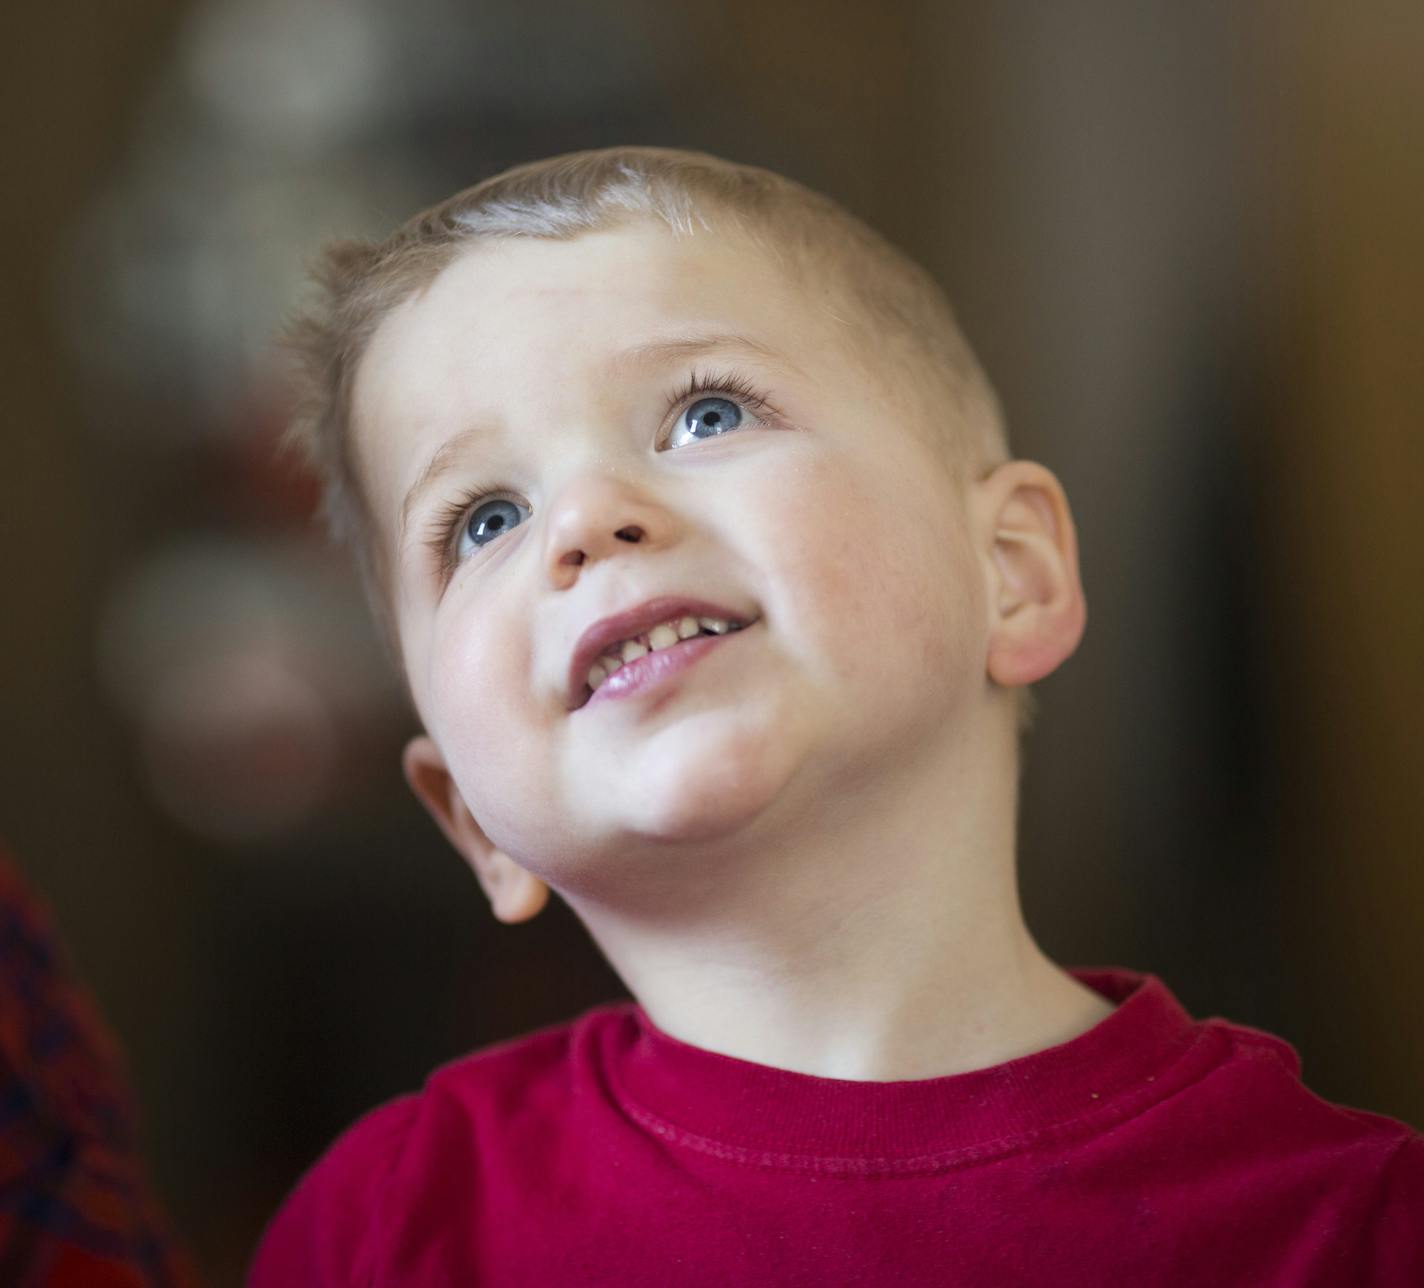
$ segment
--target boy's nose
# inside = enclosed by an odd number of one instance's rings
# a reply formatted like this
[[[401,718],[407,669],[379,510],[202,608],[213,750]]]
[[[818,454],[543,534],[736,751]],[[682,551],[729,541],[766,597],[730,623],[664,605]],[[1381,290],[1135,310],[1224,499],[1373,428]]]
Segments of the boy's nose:
[[[554,500],[546,532],[545,564],[551,583],[560,589],[571,585],[577,580],[581,566],[630,552],[630,546],[643,547],[645,554],[668,545],[676,536],[680,523],[668,508],[637,484],[607,473],[590,471],[569,482]]]

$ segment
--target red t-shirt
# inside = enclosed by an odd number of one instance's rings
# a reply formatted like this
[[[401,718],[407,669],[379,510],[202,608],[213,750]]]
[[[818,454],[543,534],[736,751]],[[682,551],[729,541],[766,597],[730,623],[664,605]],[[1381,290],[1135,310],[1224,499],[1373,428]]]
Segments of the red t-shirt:
[[[883,1083],[829,1079],[772,1068],[695,1048],[659,1031],[633,1002],[600,1007],[569,1023],[472,1054],[433,1073],[422,1092],[382,1105],[346,1131],[300,1182],[270,1225],[251,1268],[250,1288],[343,1285],[717,1285],[1133,1285],[1424,1285],[1424,1138],[1397,1120],[1327,1103],[1301,1085],[1297,1053],[1282,1039],[1216,1018],[1195,1023],[1158,978],[1122,970],[1071,971],[1119,1007],[1076,1039],[991,1068],[926,1080]]]

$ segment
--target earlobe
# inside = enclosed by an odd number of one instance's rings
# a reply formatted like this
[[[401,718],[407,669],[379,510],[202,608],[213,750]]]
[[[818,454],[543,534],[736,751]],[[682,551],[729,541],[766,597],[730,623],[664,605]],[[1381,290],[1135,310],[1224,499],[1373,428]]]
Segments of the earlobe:
[[[990,678],[1006,688],[1031,684],[1056,669],[1076,648],[1084,631],[1086,607],[1078,573],[1076,536],[1066,497],[1056,477],[1044,467],[1030,461],[1009,461],[976,485],[976,514],[988,578],[989,644],[987,664]]]
[[[498,920],[508,923],[524,922],[538,914],[547,902],[549,893],[546,883],[517,864],[511,857],[494,846],[470,813],[436,743],[423,733],[411,739],[402,753],[402,768],[410,787],[445,835],[474,871]]]

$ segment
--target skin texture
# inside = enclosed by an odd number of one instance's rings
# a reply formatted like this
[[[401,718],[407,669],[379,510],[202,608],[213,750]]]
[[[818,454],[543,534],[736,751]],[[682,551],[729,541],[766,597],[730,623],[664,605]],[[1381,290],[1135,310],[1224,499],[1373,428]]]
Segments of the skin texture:
[[[1017,749],[1009,688],[1042,678],[1074,650],[1085,624],[1072,521],[1058,481],[1033,462],[1004,461],[962,487],[932,444],[953,403],[873,376],[873,335],[850,335],[750,245],[707,232],[682,240],[647,222],[564,241],[511,240],[472,247],[380,325],[358,371],[352,407],[357,458],[385,539],[399,549],[396,611],[404,663],[424,729],[404,754],[406,777],[507,922],[537,914],[551,887],[568,901],[658,1027],[698,1046],[779,1067],[859,1080],[929,1077],[997,1063],[1074,1037],[1112,1009],[1045,958],[1022,923],[1013,868]],[[564,682],[575,641],[591,622],[657,595],[708,598],[760,620],[655,691],[569,713]],[[667,437],[690,402],[667,406],[693,372],[740,377],[771,405],[718,437],[672,447]],[[424,542],[439,513],[476,487],[497,487],[524,520],[479,549],[466,538],[448,580]],[[484,431],[413,508],[410,540],[399,542],[401,501],[439,446],[473,425]],[[709,334],[743,336],[758,347],[632,360],[636,346]]]

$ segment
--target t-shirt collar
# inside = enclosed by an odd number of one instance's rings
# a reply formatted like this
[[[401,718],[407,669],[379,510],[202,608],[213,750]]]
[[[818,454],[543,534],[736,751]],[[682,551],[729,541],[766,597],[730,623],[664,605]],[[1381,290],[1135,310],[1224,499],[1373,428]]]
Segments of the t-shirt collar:
[[[631,1115],[660,1136],[741,1161],[834,1170],[915,1171],[1011,1150],[1051,1133],[1109,1124],[1159,1101],[1174,1085],[1172,1070],[1203,1033],[1158,977],[1121,969],[1078,967],[1068,973],[1117,1005],[1112,1013],[1072,1040],[992,1067],[924,1080],[881,1082],[841,1080],[778,1069],[695,1047],[660,1031],[636,1002],[628,1007],[624,1023],[612,1029],[605,1057],[612,1089]]]

